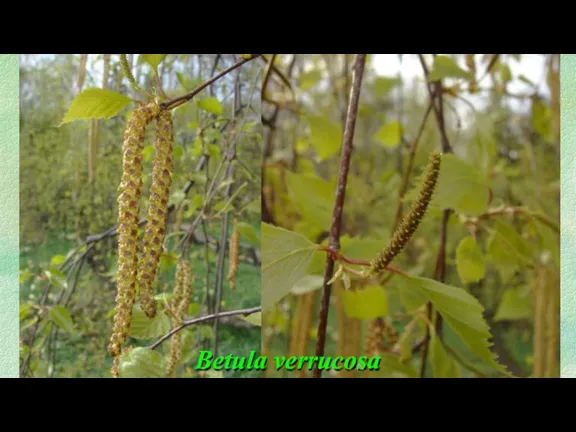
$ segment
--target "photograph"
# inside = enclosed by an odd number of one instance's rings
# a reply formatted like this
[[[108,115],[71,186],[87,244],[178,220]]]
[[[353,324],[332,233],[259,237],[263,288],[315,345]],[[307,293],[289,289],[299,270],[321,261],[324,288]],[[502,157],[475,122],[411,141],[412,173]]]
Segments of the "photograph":
[[[266,54],[261,86],[263,139],[262,194],[262,354],[276,359],[276,366],[263,372],[267,378],[551,378],[560,377],[560,54]]]
[[[20,219],[19,314],[20,332],[19,377],[24,378],[251,378],[260,373],[241,366],[233,368],[197,367],[208,357],[261,355],[261,170],[262,164],[261,85],[265,63],[259,54],[21,54],[20,59]]]

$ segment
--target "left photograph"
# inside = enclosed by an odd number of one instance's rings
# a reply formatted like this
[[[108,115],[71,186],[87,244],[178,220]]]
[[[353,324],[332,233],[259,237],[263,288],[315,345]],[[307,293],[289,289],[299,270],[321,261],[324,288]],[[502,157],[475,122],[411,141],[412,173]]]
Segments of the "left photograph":
[[[28,54],[20,56],[20,349],[19,376],[23,378],[242,378],[259,376],[261,372],[239,365],[223,368],[202,366],[219,357],[247,358],[260,355],[261,340],[260,321],[261,288],[260,253],[261,164],[261,78],[264,61],[254,54]]]

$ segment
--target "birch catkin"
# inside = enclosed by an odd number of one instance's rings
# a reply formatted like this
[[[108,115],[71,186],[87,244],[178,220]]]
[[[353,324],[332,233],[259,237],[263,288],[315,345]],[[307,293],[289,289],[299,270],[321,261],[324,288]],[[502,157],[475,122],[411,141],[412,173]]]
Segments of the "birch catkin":
[[[173,318],[172,323],[174,328],[182,325],[184,317],[189,305],[192,292],[192,274],[191,267],[188,261],[181,259],[178,264],[176,272],[176,285],[174,291],[174,295],[171,304],[171,308],[173,312]],[[181,356],[181,333],[177,332],[171,336],[170,351],[167,362],[166,372],[166,376],[173,377],[178,363]]]
[[[114,357],[120,354],[121,347],[126,341],[130,326],[132,310],[135,299],[136,281],[138,258],[138,233],[142,179],[142,157],[143,143],[147,126],[157,115],[159,111],[158,104],[150,103],[134,110],[128,122],[125,132],[123,147],[122,179],[118,191],[118,262],[116,308],[114,318],[113,331],[108,348],[109,353]]]
[[[229,283],[230,289],[234,290],[235,286],[235,276],[237,272],[239,264],[239,230],[238,221],[235,217],[234,222],[233,232],[230,239],[229,248],[229,271],[227,277]]]
[[[430,156],[426,177],[418,198],[414,203],[410,211],[402,220],[392,237],[387,247],[372,260],[369,270],[369,274],[378,274],[384,271],[386,267],[402,250],[416,230],[423,218],[430,202],[436,185],[439,174],[441,161],[441,154],[437,152],[433,152]]]
[[[141,308],[150,319],[156,315],[156,302],[153,296],[152,284],[156,277],[165,237],[166,221],[170,189],[174,167],[173,162],[173,123],[170,111],[162,111],[157,118],[155,149],[155,155],[153,163],[153,168],[146,228],[143,239],[143,252],[138,274],[138,283]]]

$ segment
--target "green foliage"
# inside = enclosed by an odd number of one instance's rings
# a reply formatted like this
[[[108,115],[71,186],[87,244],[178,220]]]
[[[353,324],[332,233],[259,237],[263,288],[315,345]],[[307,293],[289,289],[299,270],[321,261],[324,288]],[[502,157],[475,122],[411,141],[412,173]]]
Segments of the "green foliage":
[[[465,283],[476,282],[480,280],[485,276],[486,270],[485,260],[481,250],[473,237],[469,236],[462,239],[459,244],[456,251],[456,261],[458,273],[462,282]]]
[[[163,378],[164,372],[164,362],[162,357],[158,352],[142,347],[138,347],[132,349],[121,358],[119,366],[119,373],[121,378]]]
[[[448,56],[442,55],[437,55],[434,59],[433,67],[429,74],[428,79],[430,81],[438,81],[444,78],[462,78],[468,80],[470,80],[474,78],[472,74],[466,71],[459,67],[453,59]]]
[[[535,318],[533,267],[545,264],[552,275],[558,273],[558,175],[557,107],[525,67],[526,56],[488,54],[423,56],[429,72],[428,82],[442,80],[444,129],[453,153],[443,153],[439,180],[428,211],[410,241],[380,277],[362,281],[369,262],[387,245],[396,225],[418,194],[430,152],[443,149],[436,115],[431,112],[425,125],[421,124],[430,99],[423,82],[424,71],[413,79],[393,68],[393,55],[370,55],[364,73],[343,211],[339,253],[341,257],[335,268],[342,280],[350,279],[350,290],[333,287],[326,336],[326,355],[364,355],[373,318],[381,319],[398,334],[396,339],[385,337],[379,354],[382,358],[381,370],[366,376],[391,377],[432,377],[531,376],[535,354],[535,322],[552,322],[547,317]],[[263,103],[263,118],[276,120],[267,132],[263,194],[271,224],[301,238],[291,253],[285,241],[281,256],[294,257],[295,275],[282,266],[282,292],[263,313],[263,346],[275,355],[310,355],[315,349],[319,302],[327,258],[326,248],[331,227],[342,142],[342,126],[348,107],[354,55],[298,55],[278,55],[276,67],[300,87],[288,104]],[[401,54],[400,66],[421,63],[417,56]],[[430,329],[427,363],[423,369],[422,342]],[[544,68],[549,68],[550,55],[534,55]],[[263,277],[263,290],[274,290],[271,277]],[[442,322],[441,333],[435,334],[436,311]],[[511,87],[524,82],[531,86],[524,92]],[[274,81],[272,94],[281,94],[280,84]],[[268,372],[272,376],[293,376],[286,372]],[[263,256],[272,243],[263,239]],[[548,70],[549,85],[558,77]],[[444,210],[451,210],[444,227]],[[432,312],[428,320],[428,301]]]
[[[287,230],[262,223],[262,307],[265,309],[270,307],[290,292],[291,288],[304,276],[317,247],[301,235]]]
[[[102,57],[89,55],[86,85],[90,89],[76,96],[68,83],[77,81],[78,57],[73,55],[26,56],[21,63],[21,173],[21,302],[20,315],[23,352],[31,355],[26,377],[110,377],[111,359],[105,348],[110,335],[116,290],[117,245],[115,236],[106,236],[77,249],[89,237],[106,232],[117,224],[117,190],[122,170],[122,144],[126,122],[125,109],[132,100],[127,95],[130,84],[124,77],[119,56],[112,55],[106,91],[101,83]],[[173,295],[175,266],[181,251],[177,244],[206,203],[206,214],[186,255],[193,267],[193,290],[185,320],[209,314],[208,297],[214,301],[218,254],[213,248],[220,236],[223,215],[238,216],[241,223],[240,258],[235,290],[231,290],[224,274],[220,310],[242,309],[260,305],[259,238],[260,171],[259,144],[253,137],[260,132],[260,114],[254,109],[257,98],[248,99],[253,86],[257,95],[259,65],[252,61],[240,68],[241,100],[247,107],[237,117],[237,121],[247,126],[236,132],[236,155],[243,168],[237,167],[233,183],[217,181],[212,200],[206,200],[206,191],[217,170],[232,137],[222,113],[232,111],[232,98],[223,98],[232,91],[232,80],[219,80],[205,91],[212,93],[206,109],[201,109],[193,102],[174,110],[175,137],[173,182],[164,254],[160,258],[160,272],[155,284],[158,312],[154,320],[147,319],[136,305],[127,346],[133,347],[123,367],[127,376],[164,376],[164,367],[159,367],[158,356],[164,361],[169,352],[169,342],[164,342],[151,354],[140,349],[155,342],[173,328],[167,308]],[[181,80],[194,89],[209,78],[215,55],[128,55],[141,99],[158,92],[158,81],[169,98],[182,96]],[[219,326],[219,350],[244,355],[247,351],[260,349],[260,328],[255,323]],[[214,341],[212,323],[183,329],[183,353],[177,372],[178,377],[197,377],[191,369],[199,349],[210,349]],[[154,126],[150,126],[144,141],[142,219],[145,215],[152,171]],[[95,165],[89,182],[89,135],[94,122],[72,122],[76,119],[97,119],[97,138],[92,157]],[[237,61],[232,55],[221,55],[220,66]],[[254,376],[250,371],[226,372],[226,376]],[[232,184],[232,196],[226,196],[226,186]],[[206,154],[208,163],[199,165]],[[226,258],[223,264],[225,272],[229,265]],[[34,335],[36,321],[40,330]],[[47,296],[42,295],[49,285]]]
[[[131,99],[121,94],[114,92],[97,88],[89,88],[80,93],[72,102],[61,123],[61,125],[80,119],[86,120],[91,118],[98,119],[107,119],[118,115],[131,101]]]

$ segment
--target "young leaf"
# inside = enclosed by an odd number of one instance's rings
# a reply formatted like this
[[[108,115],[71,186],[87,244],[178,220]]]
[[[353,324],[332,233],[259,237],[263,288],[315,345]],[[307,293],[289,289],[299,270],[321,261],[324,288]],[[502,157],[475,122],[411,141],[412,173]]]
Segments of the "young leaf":
[[[462,78],[467,80],[471,80],[475,77],[473,74],[464,70],[457,65],[450,57],[443,55],[437,55],[434,60],[433,68],[428,77],[428,81],[438,81],[444,78]]]
[[[153,319],[148,318],[144,312],[141,309],[139,305],[135,305],[134,308],[130,327],[129,336],[135,339],[142,340],[148,340],[160,337],[169,332],[171,328],[170,320],[166,314],[162,312],[158,313]]]
[[[142,347],[137,347],[132,349],[122,356],[119,365],[119,376],[122,378],[162,378],[164,374],[163,358],[159,353],[148,348]]]
[[[290,172],[286,172],[286,180],[288,189],[297,210],[305,220],[316,227],[324,229],[330,226],[332,215],[335,189],[333,185],[315,175],[303,174],[297,174]]]
[[[503,294],[496,313],[494,317],[494,322],[503,321],[509,321],[527,319],[532,315],[532,309],[530,299],[528,296],[523,296],[516,287],[506,290]]]
[[[81,119],[107,119],[118,115],[122,109],[126,107],[131,101],[127,96],[114,92],[97,88],[88,88],[79,94],[71,103],[65,116],[60,125]]]
[[[385,147],[392,148],[396,148],[400,144],[403,132],[402,125],[397,121],[393,121],[386,124],[374,135],[374,139],[378,141]]]
[[[151,66],[154,70],[156,70],[160,63],[164,60],[167,55],[168,54],[141,54],[141,56],[139,59],[140,62],[145,62]]]
[[[402,82],[396,77],[377,77],[374,82],[374,87],[373,94],[379,98],[383,98],[396,86]]]
[[[325,118],[320,116],[309,116],[307,117],[310,128],[310,141],[316,152],[320,161],[324,160],[332,156],[338,152],[341,146],[343,133],[340,125]]]
[[[257,326],[261,326],[261,312],[257,312],[246,317],[245,316],[241,316],[239,317],[245,321]]]
[[[299,234],[264,223],[262,224],[262,309],[268,309],[290,292],[293,286],[304,276],[317,248],[315,244]]]
[[[432,332],[430,344],[430,359],[432,366],[433,374],[434,378],[460,378],[461,374],[458,366],[454,359],[449,356],[437,335]]]
[[[315,69],[308,72],[304,72],[298,77],[298,81],[300,90],[304,92],[318,83],[321,79],[322,75],[320,71]]]
[[[444,284],[435,280],[405,275],[401,278],[408,284],[402,289],[410,289],[418,291],[428,300],[441,315],[446,323],[474,353],[488,365],[505,376],[513,377],[506,369],[496,361],[496,356],[490,349],[491,344],[488,340],[491,338],[490,329],[483,317],[484,308],[478,300],[469,294],[465,290]]]
[[[460,278],[463,283],[477,282],[485,276],[486,269],[484,257],[474,238],[469,236],[462,239],[457,248],[456,253],[456,258],[457,270]]]
[[[220,102],[216,97],[205,98],[207,99],[198,100],[197,103],[198,107],[212,114],[219,115],[223,113],[223,108]]]
[[[387,292],[381,286],[372,286],[351,291],[344,291],[341,293],[345,312],[350,318],[365,319],[372,319],[383,316],[389,315]]]
[[[62,330],[68,333],[74,333],[76,330],[70,314],[67,308],[58,305],[50,307],[49,316],[52,322]]]

